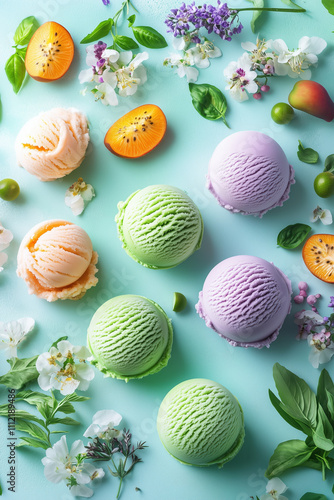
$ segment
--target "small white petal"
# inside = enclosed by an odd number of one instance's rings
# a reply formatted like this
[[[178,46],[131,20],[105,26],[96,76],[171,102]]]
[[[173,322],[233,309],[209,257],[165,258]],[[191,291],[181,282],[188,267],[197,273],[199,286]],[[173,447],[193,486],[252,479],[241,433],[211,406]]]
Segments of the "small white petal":
[[[312,75],[311,70],[309,69],[306,70],[301,72],[300,75],[296,75],[298,76],[303,80],[310,80]]]
[[[184,72],[186,76],[187,80],[188,83],[197,81],[198,75],[199,73],[197,69],[193,67],[184,67]]]
[[[49,374],[45,372],[41,372],[39,376],[37,381],[41,389],[45,391],[52,389],[51,378]]]
[[[324,209],[320,215],[320,217],[319,217],[321,221],[324,225],[328,225],[332,224],[333,220],[332,214],[331,213],[328,209]]]
[[[0,223],[0,252],[4,250],[8,247],[10,243],[13,239],[13,234],[7,229],[5,229]]]
[[[92,68],[88,68],[90,69],[83,70],[80,72],[78,77],[80,85],[81,84],[93,81],[94,77],[94,73]]]
[[[74,197],[72,193],[68,196],[65,196],[65,204],[69,207],[71,208],[73,215],[77,216],[81,214],[84,210],[84,201],[81,195],[79,194],[75,195]]]
[[[98,424],[101,426],[107,425],[107,426],[111,425],[112,427],[116,426],[115,427],[119,425],[122,419],[122,417],[120,414],[113,410],[100,410],[94,414],[93,419],[92,419],[94,424]]]
[[[245,50],[249,52],[251,52],[255,50],[257,50],[257,46],[254,43],[250,42],[242,42],[241,45],[241,47]]]
[[[279,494],[284,493],[287,489],[287,487],[280,478],[279,478],[276,477],[270,480],[269,480],[266,486],[266,491],[269,492],[274,490],[275,491]]]
[[[24,317],[26,318],[21,318],[16,321],[20,324],[23,331],[26,334],[32,331],[35,325],[35,321],[34,319],[29,317]]]
[[[310,38],[305,36],[300,39],[298,46],[303,50],[301,51],[305,52],[310,53],[318,55],[319,54],[326,48],[327,44],[327,43],[324,39],[315,36]]]
[[[76,457],[80,454],[84,454],[86,451],[85,447],[82,441],[83,440],[76,440],[72,445],[69,453],[71,457]]]
[[[117,62],[119,58],[119,54],[120,55],[118,51],[111,49],[105,49],[102,54],[102,58],[105,59],[109,59],[107,60],[111,63]]]
[[[76,485],[71,487],[70,486],[70,491],[73,496],[79,496],[87,498],[90,498],[93,494],[94,493],[92,489],[84,485]]]
[[[127,66],[130,62],[132,58],[132,51],[123,51],[125,52],[121,52],[119,57],[118,62],[119,66],[122,67]]]
[[[87,428],[83,435],[85,437],[92,437],[96,435],[99,431],[100,430],[100,426],[96,424],[93,423]]]
[[[73,351],[73,347],[74,347],[70,342],[66,340],[63,340],[59,342],[58,341],[57,348],[61,354],[65,357],[69,354],[67,353],[72,353]]]
[[[1,270],[3,270],[2,266],[6,263],[8,259],[8,255],[2,252],[0,252],[0,266]]]
[[[84,201],[88,202],[92,200],[92,199],[95,195],[94,189],[91,184],[87,184],[86,188],[82,193],[81,195]]]
[[[186,43],[184,37],[174,37],[173,40],[172,44],[174,49],[179,50],[184,50],[186,46]]]
[[[149,56],[147,52],[145,51],[142,53],[137,54],[133,60],[131,62],[130,66],[134,68],[137,68],[141,63],[149,58]]]

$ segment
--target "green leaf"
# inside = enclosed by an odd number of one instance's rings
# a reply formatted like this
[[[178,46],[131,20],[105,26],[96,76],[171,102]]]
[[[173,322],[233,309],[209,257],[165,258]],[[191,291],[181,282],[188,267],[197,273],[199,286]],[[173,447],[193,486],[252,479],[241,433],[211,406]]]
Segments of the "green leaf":
[[[6,385],[8,387],[19,390],[26,384],[38,378],[39,374],[36,368],[36,362],[38,355],[30,358],[25,358],[21,359],[17,358],[12,358],[7,360],[11,367],[9,371],[4,375],[0,377],[0,384]]]
[[[54,342],[53,343],[50,347],[49,350],[50,351],[52,347],[57,348],[57,344],[61,341],[69,339],[68,338],[68,336],[63,336],[59,338]]]
[[[26,391],[21,391],[16,394],[16,401],[23,400],[31,405],[37,406],[38,404],[45,403],[52,403],[52,397],[42,393],[29,390],[24,390]]]
[[[333,427],[328,419],[326,414],[323,409],[321,405],[319,405],[318,410],[318,419],[317,426],[312,435],[313,440],[316,446],[321,449],[327,451],[331,451],[334,447],[333,439],[334,435]]]
[[[322,470],[322,465],[319,459],[313,458],[312,457],[303,463],[303,467],[305,467],[320,471]]]
[[[128,27],[132,27],[135,21],[136,17],[136,15],[134,14],[132,15],[127,19],[129,23],[128,26]]]
[[[334,15],[334,0],[322,0],[322,3],[323,5],[328,11],[331,15]]]
[[[24,47],[20,48],[16,47],[16,53],[20,56],[23,61],[25,60],[26,53],[27,49],[27,47]]]
[[[69,430],[57,430],[53,431],[50,431],[50,434],[64,434],[69,432]]]
[[[256,33],[258,30],[258,24],[257,22],[263,13],[263,11],[255,11],[254,10],[253,15],[251,22],[251,28],[253,33]],[[250,2],[257,8],[263,8],[264,6],[264,0],[247,0]]]
[[[324,172],[328,171],[329,172],[334,173],[334,154],[332,154],[328,156],[325,161]]]
[[[129,37],[125,36],[115,36],[114,39],[114,43],[118,45],[121,49],[126,50],[130,50],[139,48],[139,46],[136,41]]]
[[[305,424],[312,429],[316,430],[317,420],[317,414],[318,406],[316,396],[305,381],[278,363],[275,363],[273,370],[273,375],[278,393],[283,403],[287,408],[290,414]]]
[[[288,6],[299,8],[301,8],[301,7],[291,0],[281,0],[282,2]]]
[[[21,21],[15,32],[14,37],[14,41],[16,45],[27,45],[30,40],[32,36],[39,26],[38,22],[34,16],[29,16]]]
[[[288,424],[306,434],[307,435],[311,435],[311,432],[307,426],[306,426],[299,420],[290,415],[286,408],[283,404],[275,395],[270,389],[269,391],[269,397],[272,404],[277,411],[280,415]]]
[[[30,446],[36,448],[42,448],[45,450],[51,447],[50,446],[50,445],[43,442],[37,439],[28,437],[21,437],[21,441],[16,445],[16,448],[23,446]]]
[[[277,237],[277,244],[283,248],[288,249],[292,249],[298,247],[305,239],[311,230],[311,227],[308,225],[300,223],[295,224],[286,226],[285,228],[280,231]]]
[[[17,420],[19,419],[23,419],[33,421],[38,423],[43,426],[45,422],[41,419],[33,415],[28,412],[21,410],[19,410],[15,409],[15,412],[9,412],[8,414],[8,406],[9,405],[5,404],[0,406],[0,416],[3,416],[7,418],[11,416]]]
[[[317,392],[317,398],[318,402],[322,407],[327,416],[330,420],[334,421],[334,384],[327,370],[323,369],[320,374],[318,383]]]
[[[328,497],[324,495],[320,494],[312,493],[313,492],[308,492],[302,496],[300,500],[328,500]]]
[[[7,61],[5,66],[5,70],[7,77],[9,81],[12,85],[13,89],[16,94],[18,93],[23,83],[25,76],[26,72],[25,68],[25,64],[21,57],[15,52]]]
[[[23,420],[18,420],[15,425],[15,430],[28,433],[29,435],[42,441],[48,445],[48,447],[50,446],[46,432],[37,425],[31,422]]]
[[[134,36],[139,44],[145,47],[153,49],[157,49],[167,47],[167,43],[165,39],[159,32],[152,28],[148,26],[135,26],[137,27],[132,26]]]
[[[227,105],[226,98],[220,90],[214,86],[209,84],[202,84],[188,83],[193,105],[199,114],[203,117],[209,120],[216,120],[221,118],[228,127],[225,119],[225,115],[227,110]]]
[[[104,21],[101,22],[94,30],[81,40],[81,44],[91,43],[92,42],[97,41],[104,37],[108,35],[111,29],[112,24],[113,24],[109,18],[108,20]]]
[[[305,162],[303,163],[313,164],[317,163],[319,159],[319,155],[316,151],[311,148],[304,148],[300,140],[299,141],[297,155],[300,161]]]
[[[270,459],[268,467],[265,473],[265,477],[269,479],[280,476],[282,472],[301,465],[309,459],[314,450],[306,445],[304,441],[298,440],[290,440],[279,444]]]
[[[75,392],[65,397],[62,401],[63,403],[66,399],[66,401],[73,402],[82,402],[86,401],[90,399],[89,397],[81,396],[77,394]]]
[[[54,408],[54,414],[58,412],[61,412],[66,414],[73,413],[76,411],[71,403],[76,402],[81,402],[86,401],[90,399],[89,397],[80,396],[75,393],[72,394],[68,395],[59,402],[55,400],[57,404]]]
[[[69,417],[60,418],[54,417],[47,423],[51,425],[55,424],[74,425],[80,425],[82,424],[78,421]]]

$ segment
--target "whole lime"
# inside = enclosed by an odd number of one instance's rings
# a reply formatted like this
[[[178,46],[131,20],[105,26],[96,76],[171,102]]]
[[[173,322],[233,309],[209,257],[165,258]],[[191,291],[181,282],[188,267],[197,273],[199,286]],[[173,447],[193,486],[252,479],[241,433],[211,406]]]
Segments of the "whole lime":
[[[294,110],[289,104],[281,102],[274,105],[271,111],[271,117],[275,123],[280,124],[286,124],[290,122],[294,117]]]
[[[1,198],[6,201],[11,201],[15,200],[18,196],[20,192],[20,188],[18,184],[15,180],[7,178],[0,181],[0,198]]]
[[[323,198],[326,198],[334,194],[334,175],[330,172],[323,172],[319,174],[318,174],[314,181],[314,189],[317,195]]]

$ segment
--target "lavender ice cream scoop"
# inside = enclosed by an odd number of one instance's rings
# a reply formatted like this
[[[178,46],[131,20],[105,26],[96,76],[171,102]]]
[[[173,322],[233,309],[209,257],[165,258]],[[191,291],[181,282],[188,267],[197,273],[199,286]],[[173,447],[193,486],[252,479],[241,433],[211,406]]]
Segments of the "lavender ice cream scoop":
[[[214,330],[234,346],[263,348],[268,347],[277,337],[280,329],[291,307],[291,295],[292,291],[290,281],[276,266],[261,258],[244,255],[240,255],[226,259],[213,268],[206,278],[203,288],[199,295],[199,301],[196,306],[197,313],[205,320],[207,326]]]
[[[260,217],[270,209],[280,206],[288,199],[291,184],[294,183],[294,171],[288,161],[284,152],[277,142],[263,133],[252,131],[244,131],[235,133],[225,138],[216,148],[210,161],[207,179],[207,186],[222,207],[233,212],[240,212],[245,215],[254,215]]]

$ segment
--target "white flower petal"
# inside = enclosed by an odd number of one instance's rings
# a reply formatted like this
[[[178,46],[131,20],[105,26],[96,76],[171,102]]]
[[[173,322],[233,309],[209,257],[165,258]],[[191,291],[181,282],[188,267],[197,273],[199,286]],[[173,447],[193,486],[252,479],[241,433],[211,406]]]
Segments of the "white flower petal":
[[[85,346],[74,346],[72,350],[76,357],[81,359],[85,360],[91,357],[92,355],[89,349]]]
[[[280,63],[275,57],[274,62],[274,68],[276,75],[281,76],[285,76],[287,75],[290,68],[290,66],[286,63]]]
[[[91,438],[92,437],[96,435],[100,430],[100,426],[96,424],[93,423],[87,428],[83,435],[85,437]]]
[[[305,36],[301,38],[299,42],[298,47],[302,49],[303,52],[307,50],[308,53],[316,54],[317,55],[321,53],[326,47],[327,46],[327,42],[323,39],[319,37],[314,36],[310,38]]]
[[[94,493],[92,489],[84,485],[76,485],[71,487],[70,486],[70,491],[73,496],[79,496],[87,498],[90,498],[93,494]]]
[[[66,358],[68,354],[73,352],[73,347],[74,347],[70,342],[66,340],[63,340],[59,342],[58,341],[57,348],[62,355]]]
[[[195,63],[198,68],[206,68],[210,66],[210,62],[208,58],[204,58],[200,59]]]
[[[3,269],[2,266],[6,263],[8,259],[8,255],[2,252],[0,252],[0,266],[1,270]]]
[[[115,427],[119,425],[122,419],[122,417],[120,414],[113,410],[101,410],[97,412],[94,415],[92,420],[94,424],[98,424],[101,426],[108,425],[106,426],[112,425],[110,426]]]
[[[7,229],[5,229],[0,223],[0,252],[6,249],[9,245],[13,238],[13,234]]]
[[[93,66],[96,64],[97,60],[95,56],[95,52],[94,45],[91,45],[86,47],[86,54],[87,52],[86,60],[86,64],[89,66]]]
[[[114,89],[116,87],[117,83],[117,78],[116,73],[111,71],[108,69],[106,69],[103,73],[102,77],[103,77],[104,82],[105,82]]]
[[[269,492],[274,490],[275,491],[279,494],[284,493],[287,489],[287,487],[280,478],[279,478],[276,477],[270,480],[269,480],[266,486],[266,491]]]
[[[310,69],[308,69],[306,70],[301,72],[300,75],[296,75],[298,76],[303,80],[310,80],[312,74]]]
[[[26,318],[21,318],[16,321],[21,325],[22,331],[23,329],[24,334],[26,334],[32,331],[35,325],[35,321],[34,319],[29,317],[24,317]]]
[[[45,372],[41,372],[37,380],[38,384],[42,390],[47,391],[53,388],[51,382],[51,378],[50,374]]]
[[[92,366],[86,363],[81,363],[78,365],[76,365],[76,378],[80,381],[84,380],[89,381],[91,381],[95,376],[95,371]]]
[[[75,195],[74,197],[72,193],[69,195],[65,196],[65,204],[69,207],[71,208],[73,215],[77,216],[81,214],[84,210],[84,201],[81,195],[79,194]]]
[[[130,62],[133,56],[132,51],[123,51],[125,52],[121,52],[119,58],[117,62],[121,68],[128,65]]]
[[[78,77],[80,85],[81,84],[93,81],[94,77],[94,73],[92,68],[88,68],[90,69],[83,70],[80,72]]]
[[[85,447],[82,441],[83,440],[76,440],[72,445],[69,453],[71,457],[77,457],[77,455],[82,454],[84,454],[86,451]]]
[[[172,46],[177,50],[184,50],[186,46],[186,42],[184,38],[185,37],[174,37],[173,39]]]
[[[239,87],[236,86],[231,89],[230,90],[230,94],[232,98],[238,102],[242,102],[249,99],[247,92],[242,90],[240,87]]]
[[[87,202],[91,201],[92,199],[95,195],[94,189],[91,184],[87,184],[86,188],[82,193],[81,195],[84,201]]]
[[[331,213],[328,209],[324,209],[320,215],[320,217],[319,217],[321,221],[324,225],[328,225],[332,224],[333,220],[332,214]]]
[[[145,50],[144,52],[137,54],[130,64],[131,68],[137,68],[141,63],[149,58],[149,56],[147,52]]]
[[[102,54],[102,58],[105,59],[109,59],[107,60],[111,63],[117,62],[119,58],[119,54],[120,55],[118,51],[111,49],[105,49]]]
[[[186,67],[188,66],[184,67],[184,74],[186,75],[187,81],[188,83],[192,82],[192,83],[197,81],[198,75],[199,73],[197,69],[193,67]]]
[[[147,80],[147,74],[146,69],[143,65],[139,65],[135,70],[133,74],[133,77],[140,80],[140,85],[144,84]]]
[[[242,42],[241,45],[241,47],[245,50],[249,52],[251,52],[255,50],[257,50],[257,46],[254,43],[250,42]]]
[[[59,389],[62,395],[66,395],[73,394],[79,386],[80,382],[74,378],[68,377],[65,380],[65,377],[62,377],[61,383]]]
[[[254,81],[250,81],[245,87],[247,91],[247,92],[252,93],[256,93],[258,90],[258,86],[256,82]]]

